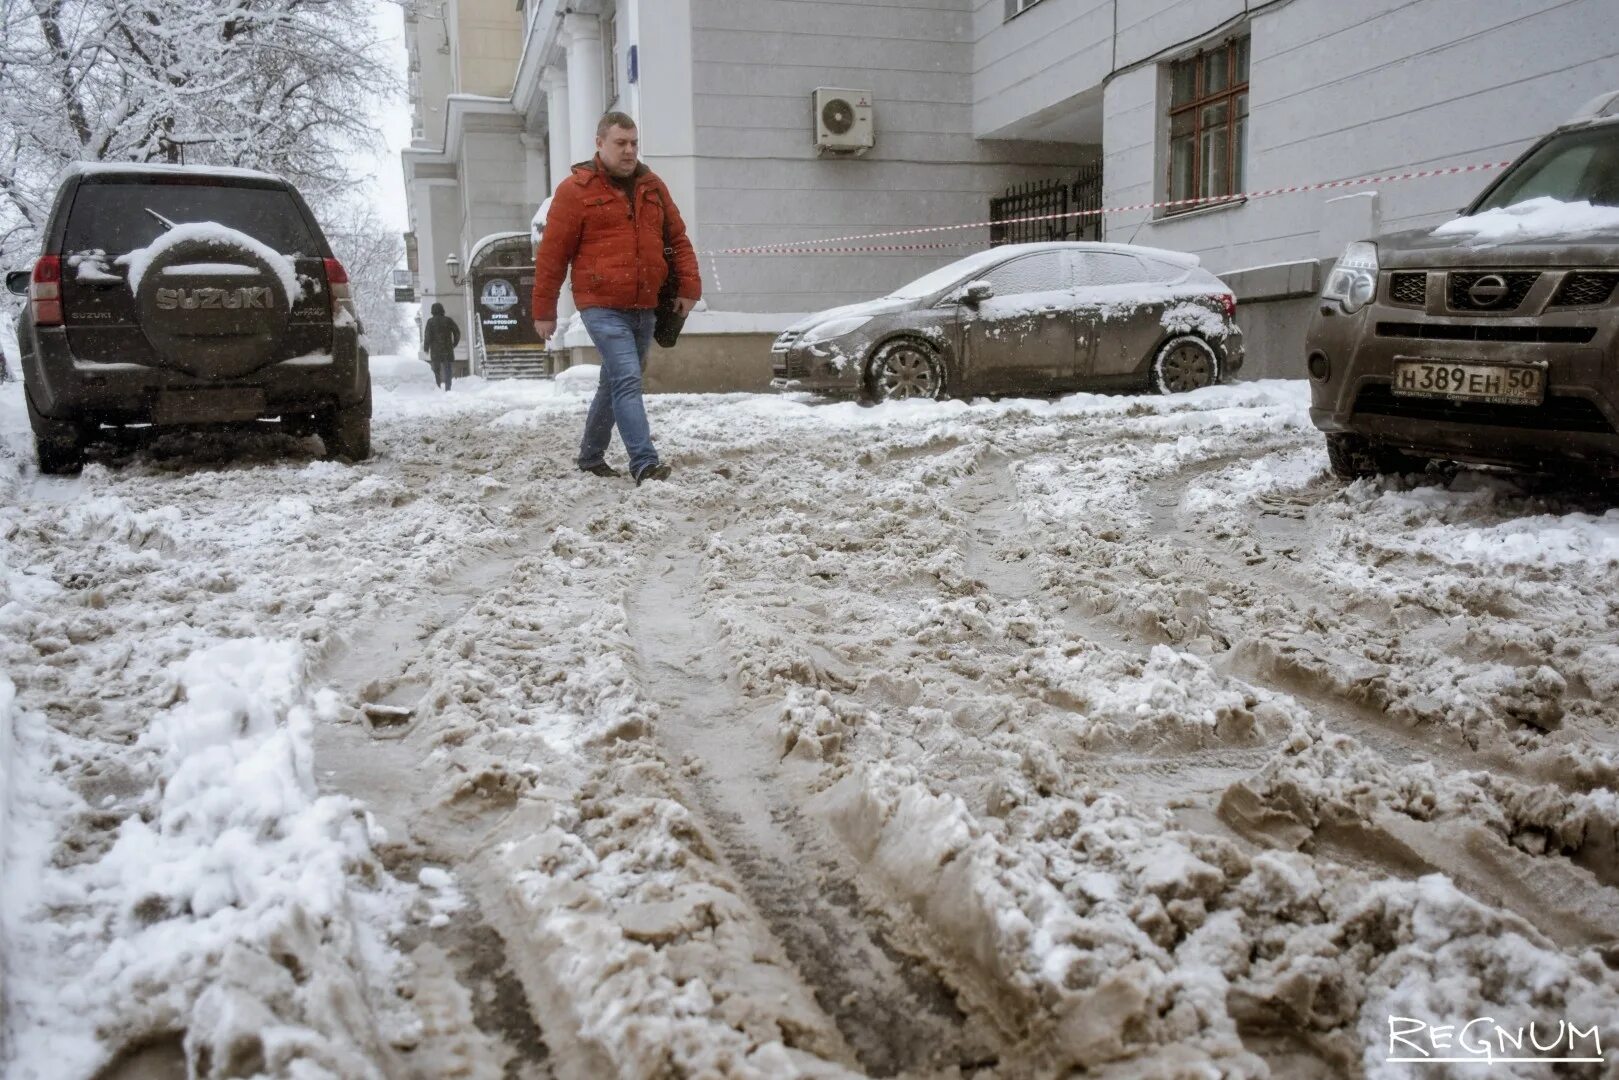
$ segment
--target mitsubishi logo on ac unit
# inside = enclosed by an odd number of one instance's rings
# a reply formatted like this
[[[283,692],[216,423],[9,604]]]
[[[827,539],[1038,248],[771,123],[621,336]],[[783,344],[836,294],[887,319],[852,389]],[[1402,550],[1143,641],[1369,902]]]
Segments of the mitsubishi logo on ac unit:
[[[814,89],[812,96],[816,150],[820,155],[862,155],[874,145],[873,98],[870,90],[823,88]]]

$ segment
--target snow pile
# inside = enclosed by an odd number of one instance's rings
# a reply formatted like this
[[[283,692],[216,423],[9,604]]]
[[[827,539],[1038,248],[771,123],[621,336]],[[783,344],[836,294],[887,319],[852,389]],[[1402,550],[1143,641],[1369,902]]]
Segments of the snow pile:
[[[1595,205],[1587,201],[1565,202],[1549,196],[1530,199],[1511,205],[1453,219],[1434,229],[1431,235],[1437,238],[1455,238],[1468,247],[1488,247],[1514,243],[1577,240],[1600,233],[1619,231],[1619,206]]]
[[[298,276],[292,259],[244,232],[213,222],[180,223],[161,234],[146,247],[133,250],[117,258],[115,262],[128,267],[128,284],[131,292],[138,292],[147,269],[156,258],[179,245],[191,242],[209,243],[237,248],[257,256],[268,265],[282,285],[284,295],[289,301],[299,296]]]
[[[398,903],[384,891],[367,896],[355,890],[356,880],[388,881],[372,858],[365,817],[349,798],[316,795],[310,755],[311,729],[326,706],[304,688],[302,653],[291,644],[245,639],[202,649],[170,669],[177,704],[157,715],[133,752],[155,757],[156,798],[144,812],[121,815],[102,852],[73,864],[17,868],[12,911],[28,922],[12,926],[16,959],[32,965],[53,957],[69,962],[49,984],[31,980],[20,989],[13,1025],[15,1076],[89,1075],[112,1049],[183,1031],[187,1057],[205,1074],[208,1062],[240,1062],[277,1075],[313,1069],[354,1077],[389,1075],[389,1019],[378,1016],[359,972],[380,970],[388,950],[366,923]],[[65,908],[79,913],[71,922],[46,916]]]

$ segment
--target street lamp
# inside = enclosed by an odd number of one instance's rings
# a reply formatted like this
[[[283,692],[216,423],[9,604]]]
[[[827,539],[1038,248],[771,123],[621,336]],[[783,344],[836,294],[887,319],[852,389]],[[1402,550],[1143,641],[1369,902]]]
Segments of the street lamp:
[[[463,283],[463,279],[461,275],[461,263],[457,254],[451,253],[445,258],[445,265],[453,284],[459,288]]]

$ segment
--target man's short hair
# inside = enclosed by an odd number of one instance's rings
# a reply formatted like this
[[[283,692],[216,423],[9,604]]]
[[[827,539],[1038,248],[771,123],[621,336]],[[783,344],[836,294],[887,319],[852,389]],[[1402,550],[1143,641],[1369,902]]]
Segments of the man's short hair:
[[[602,116],[598,124],[596,132],[597,138],[604,138],[612,127],[618,127],[630,130],[636,130],[637,126],[633,118],[621,111],[609,111]]]

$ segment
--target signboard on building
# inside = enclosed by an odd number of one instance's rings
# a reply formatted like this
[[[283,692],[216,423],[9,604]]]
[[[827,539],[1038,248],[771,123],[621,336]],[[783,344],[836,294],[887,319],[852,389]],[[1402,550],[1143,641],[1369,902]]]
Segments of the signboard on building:
[[[524,272],[515,268],[492,267],[475,273],[473,282],[476,313],[481,326],[485,347],[500,348],[515,346],[539,346],[543,344],[534,332],[530,312],[530,296],[534,280],[532,271]]]
[[[414,280],[414,274],[408,269],[397,269],[392,272],[394,301],[398,303],[413,303],[417,300]]]

